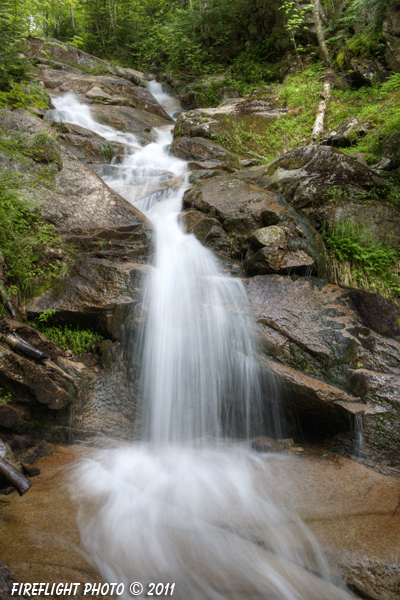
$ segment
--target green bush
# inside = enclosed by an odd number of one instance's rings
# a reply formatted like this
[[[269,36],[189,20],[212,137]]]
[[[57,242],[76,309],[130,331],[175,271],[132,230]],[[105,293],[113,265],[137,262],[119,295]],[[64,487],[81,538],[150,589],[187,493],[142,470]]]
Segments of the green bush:
[[[321,233],[332,257],[337,264],[337,283],[344,283],[379,293],[385,296],[394,297],[400,297],[400,278],[398,272],[398,263],[400,255],[400,249],[392,247],[389,239],[382,241],[375,241],[368,232],[365,225],[357,225],[352,220],[337,224],[330,228],[325,225],[322,229]]]
[[[96,343],[103,339],[101,335],[89,329],[74,328],[68,325],[62,326],[55,326],[43,325],[36,323],[36,327],[63,350],[71,350],[75,355],[80,356],[85,354],[91,350]]]

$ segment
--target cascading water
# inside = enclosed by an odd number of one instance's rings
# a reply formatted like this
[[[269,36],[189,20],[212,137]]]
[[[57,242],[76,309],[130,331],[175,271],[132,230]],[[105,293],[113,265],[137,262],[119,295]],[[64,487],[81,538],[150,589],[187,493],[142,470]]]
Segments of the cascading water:
[[[153,272],[148,278],[143,304],[146,308],[141,343],[142,389],[147,441],[128,448],[107,451],[83,463],[75,474],[74,484],[80,504],[80,526],[83,542],[92,560],[107,581],[125,583],[125,598],[133,598],[128,591],[130,582],[142,582],[146,596],[151,583],[170,584],[167,594],[182,600],[213,600],[250,598],[273,600],[344,600],[351,597],[344,590],[330,583],[327,566],[311,534],[298,518],[279,509],[268,499],[268,487],[276,488],[278,484],[269,472],[267,460],[248,452],[246,442],[234,442],[233,438],[246,438],[260,422],[261,389],[252,330],[244,289],[240,281],[222,274],[212,254],[191,235],[186,235],[179,221],[183,194],[186,187],[185,163],[169,155],[165,148],[171,139],[171,127],[155,132],[158,140],[142,149],[128,134],[126,154],[121,164],[104,177],[108,184],[145,212],[154,225],[156,256]],[[67,120],[84,126],[109,139],[126,135],[106,128],[100,132],[87,109],[69,95],[53,100],[56,109],[49,117],[54,120]],[[163,102],[159,84],[151,84],[151,90]]]

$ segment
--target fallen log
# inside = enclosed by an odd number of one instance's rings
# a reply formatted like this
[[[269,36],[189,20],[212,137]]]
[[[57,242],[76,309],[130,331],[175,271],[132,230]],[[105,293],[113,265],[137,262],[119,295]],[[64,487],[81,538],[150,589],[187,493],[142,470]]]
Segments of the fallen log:
[[[329,98],[331,89],[331,84],[327,79],[324,83],[323,93],[321,93],[321,99],[318,108],[316,117],[313,128],[310,143],[310,145],[314,145],[317,139],[324,131],[324,125],[325,117],[327,106],[327,102]]]
[[[11,464],[7,460],[0,456],[0,476],[6,479],[18,492],[21,496],[27,492],[31,486],[31,484],[27,478],[22,474]]]
[[[7,333],[3,338],[3,340],[11,349],[37,361],[43,361],[48,360],[50,356],[32,346],[25,341],[19,336],[15,333]]]
[[[9,297],[7,292],[6,289],[2,283],[0,283],[0,299],[4,304],[6,308],[12,319],[16,318],[16,313],[10,298]]]

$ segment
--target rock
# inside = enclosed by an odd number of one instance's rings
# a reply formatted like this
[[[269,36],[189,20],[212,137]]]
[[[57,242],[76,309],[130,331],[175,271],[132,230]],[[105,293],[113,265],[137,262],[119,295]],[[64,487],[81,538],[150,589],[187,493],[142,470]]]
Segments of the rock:
[[[347,296],[358,315],[361,323],[366,327],[370,328],[383,336],[395,339],[400,341],[399,310],[398,304],[375,293],[371,293],[360,289],[352,289],[348,291]]]
[[[151,112],[126,106],[114,106],[98,104],[91,104],[90,109],[91,113],[96,120],[101,123],[112,127],[116,129],[136,135],[141,143],[147,143],[154,141],[151,133],[151,129],[165,126],[171,123],[164,118]]]
[[[329,227],[351,221],[357,226],[365,226],[365,229],[374,240],[380,242],[389,242],[391,246],[396,247],[400,244],[400,212],[388,204],[379,204],[375,202],[372,204],[367,204],[352,202],[334,205],[325,204],[324,206],[313,211],[313,220],[321,223],[325,221]]]
[[[94,86],[94,87],[87,91],[85,95],[87,98],[92,99],[94,98],[102,100],[103,99],[108,100],[112,100],[113,98],[111,95],[105,92],[100,87]]]
[[[179,98],[182,105],[189,110],[200,107],[206,103],[213,103],[217,100],[222,101],[228,99],[240,97],[240,93],[237,87],[231,85],[225,82],[226,79],[224,75],[214,75],[204,78],[197,78],[181,90],[179,94]]]
[[[244,126],[251,124],[257,127],[259,134],[262,135],[263,128],[267,127],[275,120],[288,112],[287,108],[280,103],[277,96],[272,95],[262,98],[230,99],[225,101],[216,108],[204,108],[181,113],[176,122],[174,130],[174,137],[202,137],[210,139],[214,139],[227,133],[230,129],[229,121],[226,120],[226,116],[234,119],[236,123],[241,122]]]
[[[322,204],[334,187],[347,193],[364,191],[368,191],[374,188],[384,192],[387,186],[386,182],[372,170],[334,148],[330,146],[307,146],[295,148],[267,165],[245,169],[235,175],[243,180],[265,189],[281,193],[295,208],[308,209]]]
[[[18,424],[22,422],[21,413],[15,407],[6,405],[0,405],[0,428],[11,428]]]
[[[199,137],[188,138],[182,137],[177,137],[170,146],[170,152],[174,155],[188,161],[202,161],[217,160],[222,161],[235,169],[240,168],[240,156],[237,155],[228,151],[220,145],[209,140]]]
[[[14,592],[12,593],[13,588],[13,584],[17,583],[13,573],[3,562],[0,562],[0,597],[4,600],[27,600],[27,597]]]
[[[0,439],[0,457],[3,458],[12,464],[14,464],[14,455],[9,445]]]
[[[22,462],[21,465],[25,474],[26,474],[30,477],[39,476],[41,471],[40,468],[30,464]]]
[[[59,410],[64,408],[72,402],[77,395],[78,390],[78,386],[75,380],[54,363],[50,361],[45,364],[40,365],[11,351],[7,346],[0,343],[0,378],[7,383],[12,385],[18,396],[25,403],[32,404],[38,402],[46,405],[51,409]]]
[[[332,130],[323,136],[321,140],[321,145],[332,146],[342,148],[357,144],[363,136],[364,138],[367,133],[368,125],[361,124],[356,117],[349,117]]]
[[[26,188],[21,181],[22,195],[33,202],[40,205],[42,214],[50,221],[57,224],[59,231],[87,230],[104,227],[136,226],[144,232],[147,228],[145,217],[128,202],[108,188],[98,176],[88,169],[60,144],[53,142],[62,159],[63,168],[59,173],[55,172],[50,186],[49,176],[43,183],[36,183],[34,189],[29,179],[26,180]],[[12,136],[22,135],[29,139],[40,134],[51,135],[52,129],[40,119],[32,115],[28,111],[18,110],[11,111],[2,111],[0,117],[0,125]],[[15,165],[7,159],[8,169],[18,168],[19,164]],[[24,169],[28,169],[29,160],[27,157]],[[31,169],[35,169],[33,160]]]
[[[123,155],[126,147],[123,143],[111,142],[89,130],[80,126],[67,123],[55,122],[52,125],[60,134],[57,139],[81,161],[87,163],[97,162],[102,163],[107,163],[112,161],[112,159],[119,155]]]
[[[251,443],[252,449],[258,452],[279,452],[283,450],[283,444],[279,440],[275,440],[268,437],[264,436],[262,437],[254,438]]]
[[[268,361],[265,371],[274,375],[283,385],[282,396],[298,415],[303,428],[321,432],[325,427],[330,428],[330,434],[348,426],[348,416],[365,413],[371,430],[382,432],[380,447],[386,444],[385,452],[380,457],[398,462],[397,442],[392,444],[393,433],[400,424],[400,369],[399,365],[400,345],[399,340],[386,337],[394,325],[391,314],[377,316],[379,331],[372,330],[373,319],[369,322],[362,320],[351,296],[360,290],[346,290],[315,280],[310,281],[274,275],[253,277],[245,282],[249,300],[258,327],[261,344]],[[379,459],[374,437],[370,434],[365,446],[365,453]],[[364,371],[377,374],[373,377],[363,375]],[[378,398],[377,387],[382,389],[382,395]],[[385,317],[390,328],[386,329]]]
[[[26,307],[26,313],[30,319],[34,319],[50,308],[57,311],[54,317],[59,322],[71,323],[76,326],[92,327],[107,337],[118,339],[121,335],[121,328],[128,314],[133,311],[140,301],[142,277],[149,271],[150,267],[142,264],[126,262],[118,262],[94,258],[85,258],[76,264],[71,271],[68,278],[60,281],[58,285],[45,292],[40,296],[32,300]]]
[[[382,141],[381,152],[383,156],[391,161],[390,169],[396,169],[400,167],[400,135],[399,131],[393,131]],[[400,54],[399,55],[399,61],[400,59]]]
[[[215,176],[204,179],[198,179],[184,197],[184,207],[190,209],[187,214],[187,230],[192,232],[204,243],[233,257],[240,257],[246,254],[245,267],[251,274],[277,272],[286,272],[292,269],[310,269],[321,274],[325,273],[326,267],[324,246],[320,237],[310,226],[306,220],[295,212],[279,195],[267,192],[229,175],[215,173]]]
[[[372,58],[366,58],[359,57],[350,59],[350,64],[351,70],[348,76],[351,85],[358,87],[365,85],[378,85],[384,82],[389,77],[390,73],[379,60]]]
[[[388,33],[384,33],[383,39],[384,39],[386,47],[385,58],[387,64],[390,69],[395,72],[400,72],[400,40],[398,35],[392,35]]]
[[[86,53],[79,49],[64,42],[61,45],[59,41],[52,38],[48,38],[44,41],[38,38],[28,37],[27,57],[32,58],[39,58],[43,61],[54,62],[49,60],[49,56],[53,59],[58,59],[62,65],[67,67],[73,64],[82,72],[79,67],[89,68],[99,72],[105,72],[122,77],[135,84],[143,86],[147,83],[147,78],[144,74],[131,68],[123,68],[113,65],[108,62]]]
[[[171,118],[153,96],[146,88],[134,85],[124,79],[116,77],[91,75],[83,72],[78,73],[58,70],[42,66],[39,75],[47,90],[53,90],[59,93],[72,92],[85,95],[85,97],[96,101],[100,99],[104,102],[117,104],[121,104],[153,113],[172,123]],[[90,90],[95,90],[91,94],[87,95]]]

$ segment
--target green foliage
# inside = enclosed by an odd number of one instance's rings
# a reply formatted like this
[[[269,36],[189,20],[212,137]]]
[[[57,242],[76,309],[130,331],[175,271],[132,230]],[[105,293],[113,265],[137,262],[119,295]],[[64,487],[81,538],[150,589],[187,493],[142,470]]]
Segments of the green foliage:
[[[381,88],[381,92],[388,93],[400,90],[400,73],[392,73],[392,74],[386,82],[382,84]]]
[[[3,406],[8,404],[13,398],[12,393],[6,388],[4,388],[0,387],[0,406],[3,405]]]
[[[60,241],[54,226],[45,222],[41,217],[38,211],[29,203],[19,197],[18,192],[20,181],[18,177],[6,172],[0,172],[0,247],[8,268],[8,278],[18,286],[20,291],[23,296],[29,295],[34,285],[45,275],[50,275],[56,276],[58,272],[58,266],[56,262],[46,260],[46,253],[49,249],[60,250]]]
[[[11,105],[13,108],[26,109],[32,107],[44,110],[48,108],[49,102],[49,98],[48,93],[44,90],[36,83],[32,81],[29,85],[20,83],[11,83],[7,92],[0,91],[0,108],[9,108]]]
[[[36,323],[37,328],[63,350],[71,350],[76,356],[82,356],[91,350],[95,345],[95,344],[103,339],[101,335],[89,329],[72,328],[71,326],[66,325],[62,326],[52,325],[44,325]],[[44,315],[40,315],[39,320],[40,322],[40,317]]]
[[[330,228],[325,225],[321,232],[328,249],[339,265],[338,272],[338,283],[351,285],[379,293],[385,296],[394,297],[400,297],[400,278],[398,272],[398,262],[400,255],[400,249],[391,247],[390,240],[380,241],[374,240],[364,225],[358,226],[352,220],[337,224]],[[341,268],[345,264],[345,269]]]
[[[296,38],[302,31],[307,29],[305,22],[305,15],[312,7],[311,3],[310,5],[300,7],[298,3],[293,0],[285,0],[279,10],[284,10],[285,16],[285,27],[289,34],[297,56],[299,57],[299,52],[301,52],[305,49],[297,42]]]

